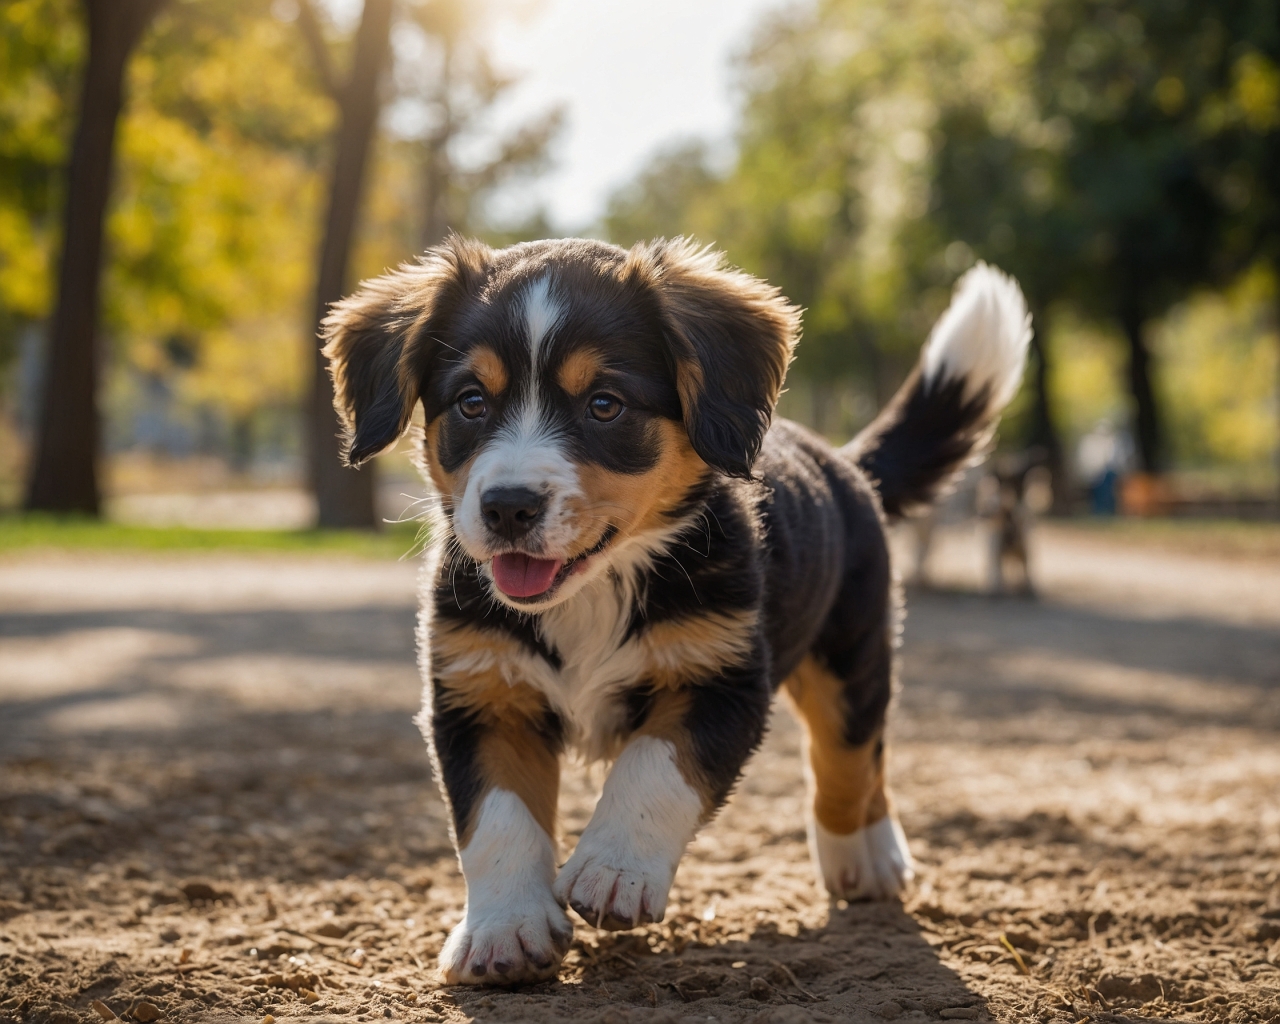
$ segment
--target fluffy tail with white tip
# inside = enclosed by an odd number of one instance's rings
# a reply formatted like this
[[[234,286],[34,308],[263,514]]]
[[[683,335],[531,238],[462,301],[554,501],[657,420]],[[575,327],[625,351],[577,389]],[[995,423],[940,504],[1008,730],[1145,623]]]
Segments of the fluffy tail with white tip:
[[[1019,387],[1033,327],[1024,297],[1015,280],[994,267],[980,262],[958,280],[951,303],[934,326],[911,375],[881,413],[845,449],[877,484],[885,513],[894,518],[933,503],[965,468],[982,459],[1002,412]]]

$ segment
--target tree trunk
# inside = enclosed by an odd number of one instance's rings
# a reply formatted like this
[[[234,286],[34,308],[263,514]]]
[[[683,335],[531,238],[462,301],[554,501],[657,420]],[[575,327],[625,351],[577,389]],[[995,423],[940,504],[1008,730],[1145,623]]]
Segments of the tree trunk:
[[[1042,449],[1050,475],[1053,494],[1053,511],[1062,513],[1070,509],[1070,496],[1062,445],[1053,417],[1048,385],[1047,325],[1043,308],[1035,308],[1032,313],[1033,332],[1030,345],[1031,364],[1032,408],[1027,443],[1029,447]]]
[[[1121,323],[1128,345],[1128,381],[1135,412],[1134,428],[1136,448],[1141,471],[1157,475],[1163,468],[1163,440],[1161,419],[1151,377],[1151,360],[1143,332],[1145,317],[1139,305],[1133,302],[1121,310]]]
[[[348,286],[348,267],[379,109],[378,83],[388,55],[392,0],[366,0],[356,39],[352,68],[340,101],[340,115],[330,186],[329,206],[318,266],[313,341],[314,373],[308,420],[310,482],[317,500],[319,526],[377,528],[373,464],[357,472],[340,464],[340,424],[333,406],[332,383],[318,341],[319,326],[330,304],[342,297]]]
[[[440,244],[449,232],[449,200],[452,182],[452,169],[448,147],[455,133],[451,100],[453,53],[452,42],[447,36],[441,40],[443,48],[439,104],[441,111],[441,124],[426,140],[424,148],[424,193],[423,197],[424,215],[421,241],[424,249]]]
[[[110,192],[116,127],[123,104],[124,77],[129,55],[164,0],[86,0],[89,46],[78,118],[66,180],[66,202],[57,296],[50,335],[35,446],[24,505],[30,510],[100,514],[98,464],[101,430],[97,394],[102,355],[97,337],[105,214]]]
[[[1274,456],[1277,479],[1276,484],[1275,505],[1276,517],[1280,520],[1280,295],[1273,304],[1273,328],[1276,332],[1277,338],[1277,357],[1275,385],[1276,391],[1276,447]],[[1280,284],[1280,264],[1273,269],[1273,278]]]

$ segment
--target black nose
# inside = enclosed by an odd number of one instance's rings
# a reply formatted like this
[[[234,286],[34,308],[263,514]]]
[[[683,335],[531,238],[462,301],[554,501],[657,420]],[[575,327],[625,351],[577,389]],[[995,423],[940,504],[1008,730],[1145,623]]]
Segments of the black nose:
[[[490,488],[481,497],[481,511],[488,528],[495,533],[513,542],[527,535],[541,520],[546,504],[545,497],[530,489],[521,487]]]

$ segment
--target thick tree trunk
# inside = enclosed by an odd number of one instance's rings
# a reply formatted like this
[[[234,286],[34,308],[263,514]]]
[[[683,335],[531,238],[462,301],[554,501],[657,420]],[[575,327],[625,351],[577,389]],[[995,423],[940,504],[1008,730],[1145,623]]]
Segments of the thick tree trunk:
[[[337,133],[328,210],[317,275],[313,340],[314,376],[308,416],[310,484],[317,499],[319,526],[377,528],[373,464],[358,472],[340,464],[340,426],[333,404],[332,382],[318,343],[319,326],[330,304],[342,297],[348,286],[349,262],[379,109],[378,83],[388,56],[392,0],[366,0],[356,39],[352,68],[340,102],[340,122]]]
[[[1128,345],[1128,359],[1127,376],[1135,413],[1134,424],[1135,440],[1140,469],[1148,474],[1158,474],[1163,468],[1163,439],[1161,418],[1152,382],[1150,354],[1144,336],[1145,316],[1140,306],[1134,303],[1121,310],[1121,323]]]
[[[98,464],[101,428],[96,396],[102,356],[97,338],[105,213],[110,193],[116,127],[123,104],[124,77],[129,55],[164,0],[86,0],[90,44],[78,117],[66,179],[66,202],[57,294],[44,375],[43,398],[24,507],[31,510],[100,514]]]

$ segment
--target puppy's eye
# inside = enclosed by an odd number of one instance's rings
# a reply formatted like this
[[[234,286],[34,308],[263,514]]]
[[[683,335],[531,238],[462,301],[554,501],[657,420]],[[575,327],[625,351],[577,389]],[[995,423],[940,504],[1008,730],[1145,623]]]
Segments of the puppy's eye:
[[[458,407],[463,416],[469,419],[475,419],[485,414],[487,407],[483,394],[477,389],[472,388],[462,393],[458,400]]]
[[[621,400],[611,394],[602,393],[594,396],[589,400],[588,411],[593,418],[601,422],[609,422],[617,418],[624,409]]]

